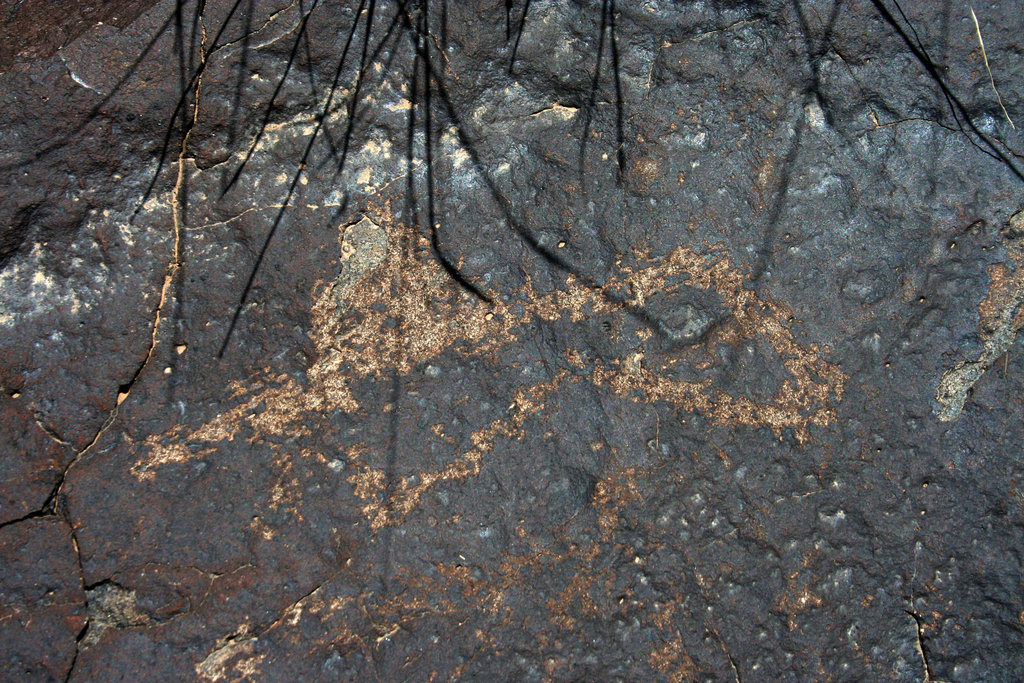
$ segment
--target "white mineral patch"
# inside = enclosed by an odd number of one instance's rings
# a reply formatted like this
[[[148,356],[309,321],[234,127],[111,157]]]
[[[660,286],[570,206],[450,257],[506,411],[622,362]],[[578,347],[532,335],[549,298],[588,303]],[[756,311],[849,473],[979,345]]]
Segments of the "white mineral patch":
[[[823,111],[818,103],[813,101],[805,106],[805,111],[809,125],[814,129],[820,131],[824,129],[826,121]]]
[[[704,130],[687,136],[684,139],[685,144],[700,149],[706,148],[707,142],[707,134]]]
[[[57,278],[46,269],[44,262],[44,246],[37,242],[28,254],[9,263],[0,273],[0,326],[12,327],[54,309],[59,309],[75,315],[80,312],[83,304],[77,291],[81,286],[74,282]],[[109,271],[103,269],[97,275],[98,282],[88,286],[104,287]]]

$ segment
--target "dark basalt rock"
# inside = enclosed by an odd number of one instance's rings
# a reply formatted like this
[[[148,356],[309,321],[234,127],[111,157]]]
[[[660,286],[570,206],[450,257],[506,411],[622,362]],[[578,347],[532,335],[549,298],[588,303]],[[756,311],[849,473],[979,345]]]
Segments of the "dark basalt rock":
[[[169,1],[83,4],[40,19],[40,3],[17,3],[1,21],[0,252],[0,661],[11,680],[930,680],[1018,680],[1024,671],[1024,607],[1021,603],[1024,273],[1024,145],[1006,116],[1024,122],[1019,11],[1009,2],[971,8],[923,2],[409,2]]]
[[[3,570],[0,575],[0,671],[5,680],[65,680],[75,661],[78,637],[87,623],[84,592],[72,535],[66,525],[55,519],[32,519],[0,527],[0,555],[3,559]]]

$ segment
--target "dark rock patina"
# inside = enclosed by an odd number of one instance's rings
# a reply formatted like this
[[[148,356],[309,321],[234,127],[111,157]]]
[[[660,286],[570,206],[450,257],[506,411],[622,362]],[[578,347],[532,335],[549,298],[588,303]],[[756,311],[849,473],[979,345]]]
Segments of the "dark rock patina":
[[[1022,577],[1024,360],[1024,140],[1009,119],[1024,121],[1023,17],[1013,2],[969,7],[927,2],[525,2],[417,2],[170,0],[70,7],[47,22],[31,1],[7,9],[1,80],[0,237],[0,668],[9,679],[56,680],[1017,680],[1024,672]]]

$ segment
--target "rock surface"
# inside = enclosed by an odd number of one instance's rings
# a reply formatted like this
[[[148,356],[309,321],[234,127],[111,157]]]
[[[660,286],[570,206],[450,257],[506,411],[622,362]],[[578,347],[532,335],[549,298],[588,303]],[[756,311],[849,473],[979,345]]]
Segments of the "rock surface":
[[[47,23],[29,1],[8,11],[0,63],[0,183],[0,630],[3,675],[14,680],[972,680],[1013,681],[1024,675],[1024,452],[1024,139],[1011,120],[1024,124],[1023,17],[1012,3],[958,6],[893,0],[664,2],[442,2],[163,0],[92,9],[80,2]]]

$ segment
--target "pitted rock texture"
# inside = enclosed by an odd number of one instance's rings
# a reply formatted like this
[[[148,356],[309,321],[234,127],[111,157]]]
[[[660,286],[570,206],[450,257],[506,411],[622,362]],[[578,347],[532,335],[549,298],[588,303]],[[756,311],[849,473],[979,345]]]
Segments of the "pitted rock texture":
[[[5,676],[17,680],[974,680],[1013,681],[1024,675],[1023,498],[1024,157],[1021,41],[1024,18],[1010,2],[971,6],[885,0],[704,2],[170,1],[125,3],[117,22],[81,10],[24,37],[33,47],[1,55],[0,381],[4,439],[0,462],[0,578]],[[28,2],[8,15],[9,34],[27,20]]]
[[[3,571],[0,577],[0,673],[5,680],[64,680],[70,673],[76,657],[77,641],[87,623],[85,596],[72,535],[65,524],[53,518],[29,520],[0,528],[0,555],[3,559]]]

